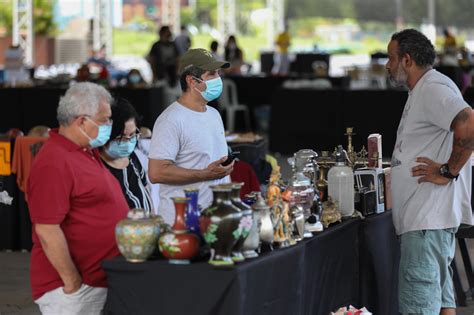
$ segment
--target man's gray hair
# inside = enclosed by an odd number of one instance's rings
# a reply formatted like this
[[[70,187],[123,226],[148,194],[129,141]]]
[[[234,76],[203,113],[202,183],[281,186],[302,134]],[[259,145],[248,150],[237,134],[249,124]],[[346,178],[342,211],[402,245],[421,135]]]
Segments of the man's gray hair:
[[[425,68],[433,66],[435,59],[436,55],[434,46],[431,42],[425,35],[418,31],[414,29],[406,29],[399,32],[393,34],[391,40],[398,41],[398,57],[401,59],[405,54],[409,54],[410,56],[420,68]]]
[[[67,126],[75,119],[80,116],[86,115],[91,117],[97,114],[101,102],[105,102],[111,105],[112,98],[109,92],[103,87],[93,83],[85,82],[83,83],[76,83],[68,89],[63,97],[61,97],[57,111],[57,118],[60,125]]]

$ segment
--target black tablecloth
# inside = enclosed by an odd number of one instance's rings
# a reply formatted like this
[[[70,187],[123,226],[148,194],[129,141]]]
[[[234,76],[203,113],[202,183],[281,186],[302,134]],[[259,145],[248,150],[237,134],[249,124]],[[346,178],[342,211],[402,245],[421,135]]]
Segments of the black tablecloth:
[[[267,105],[271,104],[274,94],[282,85],[286,80],[313,79],[316,77],[306,76],[282,76],[229,76],[228,78],[235,82],[237,89],[239,102],[248,106],[252,109],[253,108],[260,105]],[[349,88],[350,82],[350,77],[323,77],[329,80],[334,88]]]
[[[381,215],[367,217],[362,223],[362,227],[360,230],[360,241],[362,245],[360,252],[360,305],[366,305],[374,314],[398,315],[398,273],[400,253],[399,242],[395,236],[395,232],[391,216],[391,211]]]
[[[20,245],[19,228],[20,227],[19,220],[19,208],[17,194],[18,196],[18,188],[16,182],[16,175],[11,175],[9,176],[0,176],[0,191],[5,190],[13,200],[12,205],[7,205],[0,202],[0,250],[5,249],[19,249]]]
[[[0,114],[0,132],[5,132],[11,128],[18,128],[25,132],[37,125],[45,125],[51,127],[57,127],[58,123],[56,117],[56,112],[60,97],[65,93],[66,89],[62,88],[0,88],[0,95],[2,116]],[[143,118],[142,125],[152,129],[155,120],[164,108],[163,101],[163,93],[161,88],[141,89],[116,88],[111,90],[112,95],[127,98],[132,104]]]
[[[406,91],[394,90],[354,90],[336,89],[324,90],[302,89],[288,89],[280,88],[274,93],[272,101],[269,139],[270,151],[285,154],[291,154],[303,148],[332,151],[337,144],[347,145],[347,138],[344,134],[346,127],[354,127],[353,144],[356,150],[360,150],[364,144],[367,149],[367,138],[370,133],[382,133],[382,150],[384,156],[391,156],[395,142],[398,124],[408,95]]]
[[[290,63],[290,72],[295,73],[303,74],[304,73],[314,73],[314,70],[312,66],[313,62],[317,61],[321,61],[326,63],[329,72],[330,60],[330,55],[322,53],[297,53],[295,60]],[[271,73],[274,63],[274,52],[265,52],[261,54],[260,58],[261,64],[261,71],[264,73]]]
[[[388,309],[385,303],[393,305],[393,300],[397,296],[389,289],[397,285],[387,281],[384,289],[377,293],[379,281],[372,281],[361,276],[377,271],[375,280],[396,281],[397,277],[385,274],[397,271],[392,268],[398,262],[390,261],[398,258],[398,249],[392,229],[386,227],[391,224],[391,213],[372,217],[367,223],[360,220],[350,220],[337,225],[315,237],[293,247],[264,254],[257,259],[244,262],[229,270],[218,270],[203,262],[182,266],[171,265],[162,260],[150,261],[139,264],[128,263],[122,258],[106,261],[103,265],[108,277],[109,289],[105,308],[106,314],[243,314],[270,314],[274,315],[321,314],[327,315],[331,310],[344,305],[359,305],[361,301],[361,292],[365,292],[376,300],[363,299],[369,309],[373,307],[374,314],[391,314],[377,311]],[[372,264],[361,266],[360,253],[375,252],[381,255],[371,257]],[[392,240],[395,247],[386,247],[382,253],[377,245],[379,241],[388,244]],[[365,234],[360,230],[369,227],[370,231]]]

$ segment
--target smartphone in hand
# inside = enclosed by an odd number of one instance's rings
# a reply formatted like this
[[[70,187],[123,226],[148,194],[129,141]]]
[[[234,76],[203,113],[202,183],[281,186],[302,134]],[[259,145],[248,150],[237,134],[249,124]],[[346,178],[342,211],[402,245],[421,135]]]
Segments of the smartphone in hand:
[[[236,158],[237,158],[240,153],[239,151],[234,151],[229,150],[228,158],[222,163],[220,164],[223,166],[227,166],[232,163],[235,159]]]

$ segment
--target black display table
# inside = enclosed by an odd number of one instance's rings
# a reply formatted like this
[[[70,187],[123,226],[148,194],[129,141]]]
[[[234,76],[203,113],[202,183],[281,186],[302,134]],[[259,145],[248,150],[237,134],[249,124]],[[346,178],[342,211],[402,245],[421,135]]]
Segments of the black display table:
[[[199,262],[183,266],[171,265],[163,260],[149,261],[137,264],[128,263],[122,257],[102,263],[108,276],[109,288],[105,309],[105,314],[225,314],[252,315],[268,314],[277,315],[320,314],[324,315],[341,306],[351,304],[359,306],[363,303],[375,314],[398,314],[396,304],[397,272],[399,249],[392,224],[391,213],[387,212],[364,220],[354,219],[336,225],[320,234],[293,247],[265,253],[255,260],[249,260],[231,269],[221,270],[212,267],[205,262]]]
[[[357,151],[361,149],[363,144],[367,149],[367,138],[370,133],[382,133],[382,147],[383,156],[391,156],[396,138],[396,133],[403,109],[408,95],[407,91],[395,90],[356,90],[334,89],[321,90],[307,89],[290,89],[278,88],[274,94],[271,106],[271,114],[269,140],[270,151],[285,154],[291,154],[303,148],[313,149],[319,151],[324,150],[333,151],[337,144],[347,145],[347,138],[344,134],[346,127],[354,127],[353,145]]]
[[[11,128],[18,128],[26,133],[33,127],[37,125],[44,125],[53,128],[58,126],[57,117],[57,109],[60,98],[65,92],[65,88],[39,88],[0,88],[1,109],[2,113],[0,116],[0,132],[5,132]],[[117,88],[109,90],[114,97],[123,97],[129,100],[143,119],[141,124],[151,129],[158,115],[164,110],[163,97],[163,92],[161,88],[138,89],[124,88]]]

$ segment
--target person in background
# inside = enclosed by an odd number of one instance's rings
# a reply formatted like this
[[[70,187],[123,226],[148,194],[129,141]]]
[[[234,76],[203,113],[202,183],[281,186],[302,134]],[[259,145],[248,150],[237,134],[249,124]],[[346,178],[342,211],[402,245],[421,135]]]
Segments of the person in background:
[[[179,56],[182,56],[184,53],[190,49],[192,43],[191,38],[187,29],[185,25],[182,25],[180,34],[175,38],[175,43],[178,50]]]
[[[118,222],[126,217],[129,207],[124,197],[119,183],[102,163],[97,148],[105,144],[109,139],[112,127],[110,103],[112,99],[110,94],[102,87],[92,83],[76,83],[69,88],[59,102],[57,116],[60,127],[50,131],[50,137],[34,159],[28,181],[28,203],[33,229],[33,247],[31,255],[30,276],[33,298],[43,314],[100,315],[107,296],[107,286],[106,275],[101,266],[103,261],[120,255],[115,239],[115,227]]]
[[[113,122],[110,140],[100,149],[100,155],[104,164],[119,182],[130,209],[137,208],[144,209],[146,213],[151,214],[153,210],[149,184],[144,170],[137,156],[134,152],[137,145],[140,134],[137,124],[138,119],[138,115],[133,106],[126,99],[118,99],[112,107],[112,118]]]
[[[274,62],[274,66],[272,70],[272,74],[279,75],[287,75],[289,72],[290,65],[288,51],[289,53],[289,48],[291,43],[287,25],[286,24],[283,32],[279,34],[274,44],[277,46],[277,51],[275,54]]]
[[[455,253],[455,234],[461,223],[472,225],[471,192],[471,166],[468,162],[474,148],[474,114],[472,108],[464,101],[456,84],[446,76],[433,69],[435,50],[429,39],[419,31],[412,29],[407,29],[392,35],[388,48],[389,59],[386,65],[390,78],[396,85],[409,87],[409,94],[397,132],[397,138],[391,161],[391,184],[393,204],[393,221],[397,235],[400,235],[401,253],[399,276],[399,311],[403,314],[455,314],[456,305],[454,295],[451,264]]]
[[[199,188],[199,204],[204,208],[210,205],[212,198],[212,192],[209,186],[229,181],[229,176],[233,168],[233,162],[226,166],[221,165],[227,158],[228,151],[223,123],[219,112],[206,104],[219,97],[222,92],[222,81],[218,73],[219,69],[229,67],[229,63],[215,60],[209,51],[202,49],[190,49],[181,59],[179,72],[182,94],[177,101],[168,106],[161,114],[155,122],[149,152],[149,163],[148,172],[151,183],[160,183],[160,200],[158,210],[158,214],[162,216],[167,223],[173,223],[175,214],[171,197],[184,196],[184,188]]]
[[[5,68],[4,76],[4,80],[6,85],[14,87],[20,85],[29,84],[30,80],[28,72],[24,64],[24,53],[22,47],[18,46],[11,45],[4,52],[5,60],[4,70]]]
[[[75,82],[85,82],[90,81],[90,72],[89,68],[87,64],[83,64],[77,69],[76,76],[74,79]]]
[[[457,50],[457,45],[455,36],[449,31],[450,30],[446,28],[443,30],[444,38],[444,42],[443,46],[445,54],[455,54]]]
[[[255,172],[250,164],[246,162],[239,160],[235,160],[234,167],[232,172],[230,175],[232,182],[240,182],[244,183],[240,191],[240,196],[242,199],[248,194],[255,191],[261,191],[260,183]]]
[[[213,58],[217,60],[222,60],[222,58],[219,54],[218,51],[219,43],[215,40],[213,40],[210,45],[210,51],[212,55]]]
[[[146,82],[143,78],[139,70],[137,69],[131,69],[128,73],[126,78],[126,82],[125,86],[131,88],[142,88],[147,87],[147,83]]]
[[[111,64],[109,60],[107,60],[106,55],[106,50],[105,46],[103,46],[98,50],[92,50],[91,55],[88,59],[86,63],[87,65],[95,67],[109,67]]]
[[[225,46],[225,50],[224,59],[230,63],[230,67],[224,70],[226,74],[241,74],[241,67],[244,62],[244,58],[242,50],[238,47],[235,35],[230,35]]]
[[[179,52],[177,46],[172,40],[172,34],[169,26],[162,26],[159,31],[159,40],[153,44],[148,55],[148,60],[151,66],[153,73],[153,82],[165,80],[169,86],[174,87],[177,82],[177,71],[179,56]]]

